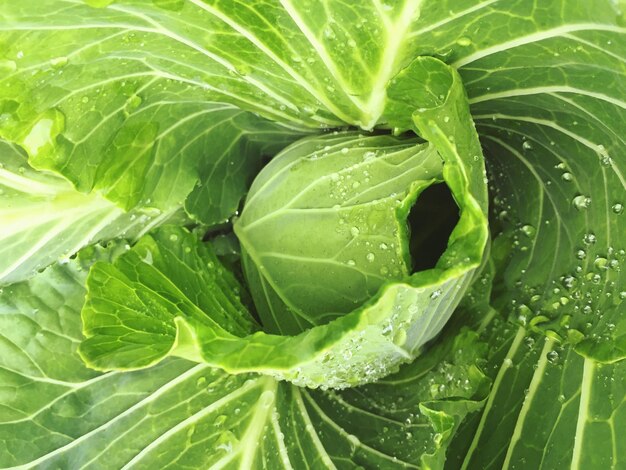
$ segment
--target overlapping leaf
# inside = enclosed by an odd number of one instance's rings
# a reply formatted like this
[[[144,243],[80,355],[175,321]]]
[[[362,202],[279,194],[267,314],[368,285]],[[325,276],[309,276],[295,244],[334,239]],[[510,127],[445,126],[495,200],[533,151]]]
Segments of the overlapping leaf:
[[[127,214],[113,204],[97,194],[84,194],[77,191],[64,179],[52,174],[34,171],[28,164],[25,154],[19,148],[0,139],[0,285],[28,278],[37,271],[58,260],[66,259],[88,243],[123,236],[132,239],[140,236],[151,228],[168,220],[172,222],[186,220],[174,210],[167,212],[137,210]]]
[[[432,464],[443,461],[446,447],[463,417],[479,408],[487,390],[484,375],[475,367],[487,349],[472,332],[451,330],[432,354],[402,369],[399,374],[381,383],[344,392],[314,392],[253,374],[233,375],[180,359],[170,359],[143,371],[98,373],[85,367],[76,352],[81,336],[80,310],[85,293],[84,282],[90,262],[112,260],[126,249],[121,245],[106,252],[98,248],[82,252],[76,260],[49,268],[28,281],[8,286],[0,295],[0,384],[0,465],[3,469],[53,466],[79,468],[165,468],[227,466],[242,468],[298,468],[304,465],[320,468],[350,468],[359,465],[416,468],[420,462]]]

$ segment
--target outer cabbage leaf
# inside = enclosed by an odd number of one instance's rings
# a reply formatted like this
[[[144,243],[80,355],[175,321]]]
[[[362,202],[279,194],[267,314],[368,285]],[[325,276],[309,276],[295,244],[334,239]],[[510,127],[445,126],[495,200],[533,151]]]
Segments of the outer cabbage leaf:
[[[90,262],[115,260],[125,248],[121,245],[106,252],[97,247],[84,250],[75,260],[49,268],[28,281],[8,286],[0,295],[0,378],[0,468],[48,467],[98,468],[179,468],[183,466],[290,469],[308,465],[318,468],[347,468],[377,466],[389,468],[409,468],[441,466],[447,445],[462,419],[480,407],[487,393],[486,379],[477,367],[487,348],[473,332],[449,330],[428,357],[421,358],[379,384],[342,392],[311,391],[256,374],[228,375],[219,370],[180,359],[170,359],[142,371],[99,373],[85,367],[75,350],[81,338],[79,313],[85,294],[84,282]]]
[[[358,10],[341,2],[327,2],[323,6],[311,1],[224,2],[195,0],[171,2],[138,0],[120,2],[49,0],[19,5],[3,0],[3,44],[7,47],[5,68],[13,69],[7,96],[18,101],[43,81],[55,90],[77,82],[85,84],[78,100],[88,97],[90,103],[107,99],[104,95],[111,86],[127,95],[118,106],[128,99],[131,109],[150,87],[163,90],[165,97],[183,90],[188,101],[200,96],[205,100],[232,103],[278,121],[308,127],[325,127],[350,124],[372,129],[384,110],[386,84],[407,57],[413,57],[416,46],[408,34],[420,14],[421,0],[413,0],[386,5],[376,2],[361,4]],[[21,110],[20,115],[30,128],[38,119],[37,115],[55,102],[46,98],[48,89],[29,99],[35,109]],[[70,136],[76,132],[74,120],[85,111],[64,110]],[[38,46],[54,36],[55,50],[44,51]],[[83,74],[84,67],[75,65],[89,63],[89,74]],[[50,62],[63,72],[62,76],[48,66]]]
[[[290,126],[276,125],[226,103],[215,102],[198,77],[204,64],[197,55],[190,56],[175,47],[150,39],[141,39],[128,22],[128,29],[119,29],[124,20],[110,15],[110,11],[93,8],[84,3],[49,1],[18,5],[3,1],[0,5],[0,48],[3,52],[0,61],[0,136],[23,147],[27,151],[31,167],[60,173],[82,192],[97,191],[125,210],[148,207],[167,212],[182,205],[192,217],[208,225],[224,222],[237,210],[241,198],[265,158],[303,134]],[[152,11],[163,12],[151,2],[144,2]],[[177,71],[193,74],[186,79],[177,76]],[[52,41],[55,48],[39,46]],[[151,64],[152,58],[165,67]],[[72,28],[70,18],[79,23]]]
[[[488,370],[493,371],[494,387],[481,419],[467,424],[458,439],[472,444],[459,453],[456,468],[515,468],[522,465],[548,469],[560,466],[577,469],[623,467],[621,439],[624,427],[624,311],[625,287],[623,265],[626,253],[622,235],[626,230],[623,208],[626,193],[624,139],[625,129],[624,40],[623,15],[606,2],[588,2],[562,10],[552,5],[541,17],[550,27],[527,23],[522,14],[510,14],[510,24],[526,24],[527,32],[523,37],[458,60],[470,97],[475,122],[485,148],[494,200],[493,226],[499,267],[492,298],[495,306],[511,320],[494,326],[484,340],[494,344]]]
[[[419,352],[418,347],[440,331],[451,305],[456,305],[465,280],[453,280],[436,288],[451,286],[445,295],[433,294],[435,287],[413,288],[405,284],[389,287],[376,302],[330,323],[312,328],[296,336],[282,336],[259,332],[250,334],[236,325],[250,324],[249,315],[239,300],[242,290],[233,276],[225,270],[213,253],[210,245],[201,243],[196,235],[170,225],[148,235],[114,263],[97,263],[91,270],[87,283],[89,293],[82,314],[86,339],[80,347],[81,355],[91,367],[101,370],[138,369],[157,363],[171,354],[224,369],[229,373],[260,372],[310,387],[343,388],[373,381],[394,371],[398,365]]]
[[[569,35],[619,32],[614,23],[622,15],[610,0],[593,0],[569,9],[567,0],[559,0],[546,6],[537,6],[527,0],[408,0],[389,2],[372,1],[360,4],[358,9],[341,1],[262,0],[257,2],[204,0],[171,1],[127,0],[120,2],[101,0],[47,0],[19,4],[2,0],[3,21],[4,68],[12,72],[6,98],[13,100],[38,89],[42,81],[55,89],[62,88],[80,73],[87,97],[96,101],[109,82],[126,83],[131,110],[139,81],[156,85],[183,87],[189,98],[196,92],[212,101],[231,103],[275,120],[302,127],[334,127],[348,124],[369,129],[384,121],[387,82],[418,55],[435,55],[467,70],[467,77],[475,74],[470,63],[516,47]],[[502,67],[496,75],[486,73],[470,92],[470,97],[512,88],[510,78],[522,77],[534,87],[543,85],[539,76],[526,75],[518,68]],[[25,127],[31,128],[51,105],[44,92],[28,98],[37,106],[20,112]],[[38,45],[49,41],[54,36],[55,49],[42,51]],[[68,129],[72,129],[79,114],[67,112]],[[83,74],[83,67],[71,69],[73,62],[89,64],[90,74]],[[576,87],[559,86],[560,92],[573,93]],[[564,64],[564,58],[555,58],[555,64]],[[48,70],[50,64],[64,71]]]
[[[59,259],[66,259],[88,243],[122,236],[130,238],[140,237],[145,231],[166,221],[185,220],[175,211],[166,212],[137,210],[127,214],[96,193],[84,194],[77,191],[64,179],[52,174],[33,170],[28,164],[25,154],[19,148],[0,139],[0,284],[10,283],[24,279]]]

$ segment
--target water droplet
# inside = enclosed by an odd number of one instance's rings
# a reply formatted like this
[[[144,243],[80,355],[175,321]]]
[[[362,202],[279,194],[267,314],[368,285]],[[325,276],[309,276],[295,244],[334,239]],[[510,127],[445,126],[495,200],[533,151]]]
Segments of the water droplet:
[[[597,239],[595,235],[596,234],[590,233],[586,233],[583,238],[583,242],[588,245],[591,245],[596,243]]]
[[[355,266],[356,264],[357,263],[353,260],[347,260],[346,263],[348,266]]]
[[[137,95],[132,95],[126,102],[124,109],[127,115],[129,115],[139,107],[143,101],[141,97]]]
[[[360,231],[356,226],[352,226],[354,227],[351,227],[350,232],[353,237],[357,237],[359,235]]]
[[[517,318],[519,322],[523,325],[526,325],[529,318],[533,315],[533,311],[525,304],[520,304],[517,308],[518,317]]]
[[[591,198],[587,196],[581,195],[577,195],[573,200],[573,204],[577,210],[583,210],[588,209],[591,203]]]
[[[528,141],[524,141],[522,145],[522,148],[525,150],[531,150],[533,149],[533,145]]]
[[[436,289],[438,290],[433,291],[430,296],[431,299],[435,299],[439,298],[442,294],[442,292],[440,289]]]
[[[455,42],[460,46],[466,47],[471,45],[472,43],[471,39],[470,39],[466,37],[461,37]]]
[[[215,426],[218,427],[222,426],[227,420],[227,416],[225,415],[220,415],[215,418],[214,423]]]
[[[594,262],[595,269],[604,270],[608,269],[607,264],[608,264],[608,260],[606,258],[602,257],[597,257]]]
[[[369,160],[375,157],[376,157],[376,152],[372,151],[368,151],[363,154],[363,159],[365,160]]]
[[[0,59],[0,71],[8,73],[15,71],[17,69],[17,65],[15,61],[11,60],[8,60]]]
[[[51,59],[50,63],[53,68],[61,68],[68,64],[68,58],[66,57],[56,57],[58,58]]]
[[[406,330],[402,328],[398,330],[395,334],[393,338],[393,343],[397,345],[398,346],[402,346],[406,343],[407,335]]]
[[[28,151],[31,156],[36,157],[41,151],[50,146],[54,147],[55,140],[59,133],[63,131],[65,123],[65,119],[62,113],[54,109],[45,113],[41,119],[35,123],[31,130],[22,142],[23,147]]]
[[[551,351],[547,353],[546,357],[549,363],[555,364],[557,363],[559,359],[559,355],[557,351]]]
[[[566,288],[570,289],[576,285],[577,281],[576,277],[569,275],[570,276],[566,276],[563,280],[563,283]]]
[[[594,274],[590,273],[587,277],[589,279],[595,284],[599,284],[600,283],[602,278],[600,274]]]
[[[613,162],[613,159],[608,155],[603,155],[600,161],[601,161],[601,164],[606,167],[611,166]]]
[[[620,203],[617,203],[612,206],[612,211],[616,214],[622,214],[624,210],[624,206]]]
[[[584,334],[579,331],[575,329],[569,329],[567,333],[568,339],[572,344],[576,344],[583,340],[584,338]]]
[[[529,237],[533,237],[536,233],[536,229],[532,225],[528,225],[528,224],[521,227],[521,231],[527,236]]]
[[[585,259],[586,255],[586,252],[584,250],[580,249],[576,252],[576,257],[581,260]]]
[[[169,236],[169,240],[172,241],[176,241],[178,240],[178,236],[176,234],[172,234]]]
[[[567,172],[566,172],[562,174],[561,177],[563,181],[570,182],[573,180],[573,176],[571,173]]]
[[[341,153],[343,154],[347,154],[349,151],[350,150],[346,147],[345,147],[341,149]]]
[[[367,261],[369,262],[373,262],[375,260],[375,256],[374,253],[369,252],[366,256]]]
[[[268,408],[274,403],[275,397],[275,393],[271,390],[265,390],[261,395],[259,398],[258,403],[262,408]]]

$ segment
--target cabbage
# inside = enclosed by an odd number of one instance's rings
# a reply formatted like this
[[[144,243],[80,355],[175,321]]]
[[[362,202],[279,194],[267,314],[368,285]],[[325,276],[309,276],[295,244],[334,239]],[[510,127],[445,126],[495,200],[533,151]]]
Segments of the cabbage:
[[[620,1],[416,0],[367,2],[264,0],[254,2],[203,0],[0,0],[0,468],[239,468],[243,469],[320,468],[622,468],[626,452],[619,437],[626,428],[624,283],[626,84],[624,80],[625,18]]]

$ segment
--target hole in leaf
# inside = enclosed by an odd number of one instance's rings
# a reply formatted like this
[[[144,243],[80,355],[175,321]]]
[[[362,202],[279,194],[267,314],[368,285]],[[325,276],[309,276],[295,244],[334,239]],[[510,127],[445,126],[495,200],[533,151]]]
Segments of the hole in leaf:
[[[446,249],[450,235],[459,220],[459,209],[447,185],[443,183],[430,186],[421,193],[409,213],[408,222],[410,233],[410,242],[409,246],[412,262],[413,273],[419,271],[433,268]]]

